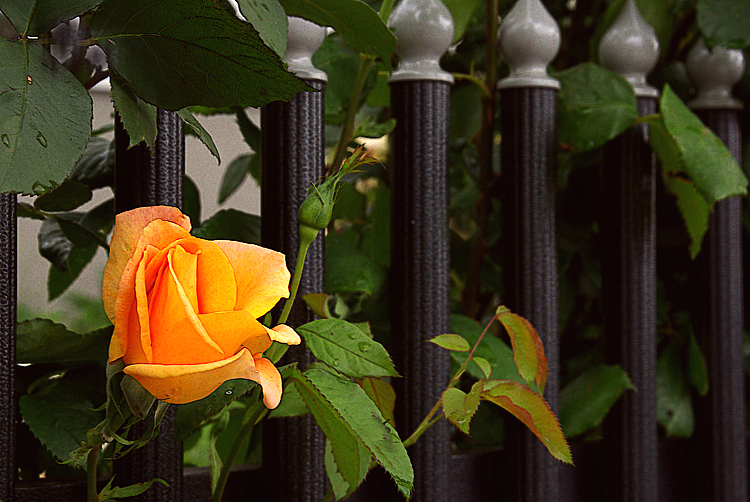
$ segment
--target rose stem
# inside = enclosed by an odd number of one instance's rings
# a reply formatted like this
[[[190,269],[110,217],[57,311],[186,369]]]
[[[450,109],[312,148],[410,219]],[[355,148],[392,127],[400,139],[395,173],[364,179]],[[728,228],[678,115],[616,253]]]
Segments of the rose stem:
[[[239,432],[238,436],[234,443],[226,461],[222,466],[212,498],[212,502],[221,502],[230,472],[240,452],[242,446],[250,436],[256,424],[264,417],[268,410],[259,400],[255,405],[255,408],[252,412],[247,421]]]
[[[437,413],[443,400],[439,399],[414,432],[406,439],[403,442],[404,447],[407,448],[415,443],[419,438],[426,431],[444,415],[442,413],[433,419],[433,416]],[[496,314],[486,326],[464,362],[449,383],[446,390],[455,386],[459,378],[464,372],[476,349],[492,323],[498,318]]]
[[[290,313],[296,297],[301,277],[305,262],[308,249],[317,236],[318,230],[306,225],[300,225],[300,245],[294,272],[290,287],[290,296],[286,301],[278,322],[279,325],[285,323]]]
[[[99,501],[97,489],[97,471],[98,449],[99,448],[95,447],[89,451],[87,458],[87,502],[97,502]]]

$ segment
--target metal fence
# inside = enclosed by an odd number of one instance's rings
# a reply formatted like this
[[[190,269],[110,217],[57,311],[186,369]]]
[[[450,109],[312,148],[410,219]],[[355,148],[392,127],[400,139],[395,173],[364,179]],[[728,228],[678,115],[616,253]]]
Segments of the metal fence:
[[[416,474],[414,501],[517,500],[527,502],[584,501],[747,501],[743,357],[743,260],[740,198],[729,199],[717,204],[696,270],[702,280],[698,333],[708,360],[711,388],[707,397],[697,402],[698,423],[692,440],[668,441],[658,438],[656,410],[656,159],[648,146],[646,125],[635,127],[604,147],[602,235],[606,251],[602,263],[607,362],[623,365],[638,390],[622,397],[605,423],[603,444],[572,443],[575,467],[561,466],[526,430],[509,425],[503,452],[452,455],[446,426],[435,428],[410,450]],[[403,62],[391,79],[392,110],[397,121],[392,150],[392,353],[403,379],[398,384],[397,422],[403,435],[413,429],[439,395],[448,377],[448,359],[423,341],[449,329],[447,207],[449,93],[452,77],[437,64],[451,37],[432,33],[429,46],[422,46],[421,28],[406,21],[395,26]],[[501,47],[512,74],[500,83],[503,234],[509,244],[504,252],[506,305],[534,323],[542,337],[551,368],[545,396],[556,410],[559,390],[558,289],[556,249],[554,147],[557,82],[545,72],[559,45],[559,33],[550,16],[532,12],[533,22],[508,18]],[[262,127],[264,155],[262,195],[263,244],[295,257],[297,244],[296,209],[307,193],[308,182],[324,173],[323,92],[306,92],[287,103],[273,103],[262,109]],[[84,500],[84,482],[18,482],[15,464],[17,410],[14,406],[16,267],[16,195],[2,193],[0,200],[0,501]],[[230,478],[226,500],[320,501],[327,483],[322,465],[323,437],[310,417],[272,421],[265,425],[263,468],[237,467]],[[152,203],[181,206],[184,168],[184,140],[180,122],[173,113],[160,111],[158,140],[152,152],[140,147],[129,150],[125,130],[116,127],[117,166],[116,193],[117,212]],[[211,497],[207,470],[182,468],[181,447],[170,438],[169,415],[157,440],[115,463],[120,484],[164,477],[171,486],[153,488],[137,499],[147,501],[205,501]],[[696,112],[739,160],[742,142],[737,103],[724,91],[725,100],[696,100]],[[646,57],[629,63],[630,53],[615,50],[601,62],[625,74],[637,90],[640,114],[654,113],[658,92],[644,83],[653,63]],[[374,471],[352,500],[398,500],[384,475]],[[308,254],[307,279],[300,293],[323,291],[324,246],[320,243]],[[327,78],[308,64],[293,68],[314,89],[324,90]],[[718,82],[709,75],[697,84],[700,92],[733,82]],[[292,319],[297,325],[310,319],[309,313],[299,306]],[[312,356],[302,350],[289,352],[297,360],[308,361]]]

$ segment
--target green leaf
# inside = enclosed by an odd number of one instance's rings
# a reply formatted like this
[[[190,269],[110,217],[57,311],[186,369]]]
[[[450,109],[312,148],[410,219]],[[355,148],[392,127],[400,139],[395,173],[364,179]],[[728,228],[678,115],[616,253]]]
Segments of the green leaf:
[[[0,37],[0,191],[14,191],[25,194],[38,194],[56,186],[70,173],[89,140],[92,117],[92,101],[87,91],[71,74],[40,46],[27,40],[10,42]]]
[[[454,334],[442,334],[430,339],[429,342],[433,343],[447,350],[453,351],[464,352],[470,351],[471,347],[464,337]]]
[[[107,186],[112,187],[114,183],[114,165],[115,153],[114,140],[108,140],[100,137],[92,136],[81,157],[76,163],[70,175],[67,180],[82,183],[93,189],[99,188]]]
[[[260,217],[234,209],[225,209],[219,211],[207,220],[203,221],[200,227],[193,229],[193,235],[200,238],[213,240],[228,239],[253,244],[260,244]]]
[[[477,365],[484,376],[485,379],[490,379],[492,371],[492,367],[489,361],[488,362],[485,358],[473,356],[472,361]]]
[[[87,431],[97,425],[101,420],[101,414],[92,410],[95,404],[79,383],[60,379],[52,383],[38,392],[30,395],[21,395],[19,402],[19,408],[22,418],[34,434],[51,453],[59,460],[64,461],[69,459],[69,452],[77,449],[85,438]]]
[[[181,3],[179,9],[169,0],[104,0],[93,16],[91,29],[93,38],[107,53],[110,68],[124,77],[143,100],[168,110],[177,110],[193,105],[213,107],[234,106],[261,106],[275,100],[288,100],[307,87],[303,82],[284,70],[284,64],[280,57],[263,43],[256,30],[210,0],[198,0]]]
[[[357,0],[279,0],[288,15],[301,17],[322,26],[331,26],[340,34],[346,44],[357,52],[378,57],[388,65],[395,49],[396,41],[395,37],[380,18],[378,14],[364,2]]]
[[[744,0],[697,0],[697,23],[702,33],[708,47],[719,45],[729,48],[742,49],[750,46],[750,34],[747,27],[747,21],[750,17],[750,3]]]
[[[364,479],[369,470],[369,466],[372,457],[367,449],[362,444],[357,443],[358,450],[357,455],[359,462],[358,476],[350,484],[344,477],[340,471],[333,447],[333,443],[330,439],[326,438],[324,454],[324,464],[326,471],[335,499],[340,500],[344,499],[350,495],[357,489]]]
[[[199,190],[196,184],[189,176],[184,176],[184,192],[183,213],[189,217],[192,222],[199,222],[201,215],[201,203]]]
[[[15,27],[19,34],[27,36],[38,36],[52,28],[60,22],[71,19],[91,9],[99,4],[102,0],[16,0],[8,2],[3,2],[2,10]]]
[[[219,188],[218,199],[218,203],[222,204],[241,186],[249,172],[251,163],[254,157],[253,153],[248,154],[242,154],[234,158],[225,169]]]
[[[459,42],[462,38],[477,9],[482,2],[479,0],[442,0],[443,4],[449,9],[453,19],[454,29],[452,44]]]
[[[588,61],[554,75],[562,87],[558,94],[557,141],[569,147],[585,151],[597,148],[620,134],[630,127],[638,117],[635,95],[631,84],[623,77]]]
[[[225,382],[208,396],[200,400],[188,404],[176,405],[177,409],[175,421],[175,437],[177,441],[181,441],[185,438],[207,419],[217,414],[228,405],[249,391],[256,385],[253,381],[242,379],[236,379]]]
[[[329,293],[355,293],[362,292],[372,296],[384,287],[387,276],[387,269],[381,264],[375,261],[364,254],[337,232],[329,232],[326,237],[325,276],[325,290]]]
[[[301,416],[310,413],[296,385],[293,384],[292,380],[287,378],[283,382],[283,390],[280,404],[274,409],[269,412],[269,418],[276,418],[297,416]]]
[[[238,5],[241,13],[250,24],[258,31],[260,36],[264,43],[276,52],[279,56],[283,57],[285,53],[286,49],[288,25],[288,20],[284,10],[277,0],[238,0]]]
[[[542,442],[554,457],[566,463],[572,464],[572,457],[568,446],[557,419],[542,396],[522,384],[511,381],[490,381],[485,384],[485,389],[482,394],[482,399],[489,401],[505,409],[526,425]]]
[[[389,355],[382,345],[366,336],[359,328],[345,321],[338,319],[320,319],[305,324],[297,328],[297,332],[304,338],[307,346],[316,358],[340,372],[353,378],[372,377],[398,376]]]
[[[109,343],[113,328],[110,326],[98,329],[85,334],[75,333],[67,329],[65,325],[56,323],[49,319],[36,318],[17,323],[16,361],[20,364],[56,363],[66,366],[78,366],[88,364],[104,364],[107,360]]]
[[[110,500],[114,500],[115,497],[130,497],[139,495],[143,493],[155,483],[160,483],[166,486],[170,485],[164,480],[159,478],[155,478],[149,481],[135,484],[123,487],[110,487],[115,478],[113,477],[105,487],[103,488],[98,497],[98,501]]]
[[[86,185],[75,181],[65,180],[64,182],[51,191],[44,194],[36,198],[34,202],[34,207],[42,211],[70,211],[90,201],[93,195],[91,189]]]
[[[518,315],[511,313],[504,305],[497,308],[497,318],[504,326],[510,338],[514,356],[514,361],[522,378],[530,385],[534,382],[542,393],[547,380],[548,366],[541,340],[537,332],[528,320]]]
[[[303,296],[303,299],[308,306],[313,312],[313,313],[319,317],[327,319],[332,317],[327,305],[329,295],[322,293],[310,293]]]
[[[190,132],[196,136],[207,148],[212,155],[217,159],[218,163],[221,163],[220,154],[211,136],[208,132],[188,109],[185,108],[178,111],[177,114],[183,121],[186,127],[186,132]]]
[[[292,375],[308,407],[312,413],[318,425],[332,443],[333,453],[342,476],[351,485],[355,485],[361,474],[360,446],[364,446],[378,463],[391,475],[399,490],[405,497],[409,498],[413,484],[413,470],[407,452],[393,427],[384,420],[378,409],[357,384],[321,369],[310,369],[303,374],[294,368]]]
[[[704,396],[708,393],[709,387],[709,379],[707,365],[705,357],[699,345],[694,333],[691,331],[689,335],[688,346],[688,362],[687,369],[690,382],[697,391],[700,396]]]
[[[567,437],[571,438],[580,435],[601,424],[606,415],[614,404],[626,389],[636,390],[625,372],[620,366],[600,364],[587,370],[565,386],[560,393],[560,422]]]
[[[475,350],[474,358],[481,357],[490,363],[492,370],[490,377],[494,379],[509,379],[524,382],[518,373],[513,357],[513,351],[505,342],[490,334],[486,334]],[[457,333],[464,337],[471,346],[475,345],[483,330],[482,326],[474,319],[458,314],[452,314],[450,328],[452,332]],[[470,363],[465,371],[478,380],[486,377],[479,366]],[[451,358],[459,365],[463,364],[469,354],[451,351]]]
[[[385,419],[393,425],[395,423],[394,418],[394,412],[396,396],[393,388],[390,383],[378,378],[366,377],[359,381],[359,384],[368,396],[376,405]]]
[[[662,123],[678,152],[680,165],[664,166],[668,170],[683,170],[693,182],[700,193],[711,203],[736,195],[746,195],[748,182],[736,160],[719,138],[691,111],[685,105],[669,87],[665,86],[660,102],[660,117]],[[674,160],[670,154],[665,160]]]
[[[708,218],[715,202],[728,197],[746,194],[747,181],[737,162],[725,146],[682,102],[666,85],[660,103],[660,114],[647,118],[650,128],[650,144],[662,163],[662,178],[667,189],[677,197],[677,204],[691,240],[690,251],[692,258],[698,254],[703,237],[708,227]]]
[[[235,116],[243,138],[250,148],[255,152],[260,152],[262,143],[261,134],[260,130],[248,117],[244,109],[240,109],[235,112]]]
[[[115,109],[118,113],[123,126],[127,133],[130,141],[128,149],[143,142],[149,147],[153,145],[157,136],[157,110],[155,106],[142,100],[135,92],[129,82],[117,74],[113,72],[110,77],[111,91],[111,99]]]
[[[470,423],[480,404],[480,398],[484,385],[483,380],[476,381],[468,394],[454,387],[449,388],[444,391],[441,398],[444,413],[447,419],[466,435],[470,434]]]
[[[51,264],[49,271],[47,284],[48,296],[48,301],[52,301],[61,295],[78,277],[82,271],[94,257],[98,248],[94,246],[86,247],[73,247],[67,257],[64,271]]]
[[[693,433],[695,422],[689,385],[684,370],[679,348],[675,343],[666,347],[662,352],[657,361],[657,412],[658,422],[665,428],[667,437],[690,437]]]
[[[137,418],[142,420],[146,417],[156,398],[148,392],[135,378],[129,375],[125,375],[121,381],[120,386],[122,390],[132,414]]]

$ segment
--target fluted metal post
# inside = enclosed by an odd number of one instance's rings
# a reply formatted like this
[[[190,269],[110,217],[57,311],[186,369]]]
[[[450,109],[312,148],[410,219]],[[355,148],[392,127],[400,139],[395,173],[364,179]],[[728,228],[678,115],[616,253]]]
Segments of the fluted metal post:
[[[397,123],[392,135],[391,206],[392,223],[390,293],[392,353],[397,370],[404,378],[393,381],[397,396],[395,415],[397,429],[402,438],[409,437],[440,397],[449,380],[449,357],[447,352],[425,341],[449,330],[449,249],[447,212],[448,208],[447,170],[448,166],[449,93],[453,78],[439,67],[439,58],[448,49],[453,33],[452,19],[446,8],[437,0],[403,0],[393,12],[388,24],[395,30],[401,63],[390,79],[392,111]],[[413,501],[451,501],[449,478],[450,447],[447,422],[441,421],[432,427],[409,451],[415,473]]]
[[[16,337],[17,251],[16,193],[1,193],[0,198],[0,444],[3,448],[0,458],[0,500],[11,502],[16,499],[14,492],[17,475],[16,464],[16,448],[15,425],[16,416],[15,397],[15,367]]]
[[[325,38],[325,29],[298,18],[289,18],[289,35],[286,57],[290,70],[319,92],[302,92],[289,102],[273,102],[261,109],[262,155],[262,186],[261,191],[262,245],[286,253],[288,267],[293,273],[299,246],[299,227],[297,213],[312,183],[320,180],[324,172],[324,141],[323,132],[325,73],[313,67],[310,58]],[[323,462],[324,437],[311,415],[265,421],[263,432],[263,465],[266,499],[282,502],[317,502],[323,498],[327,485]],[[288,323],[295,327],[313,320],[314,316],[301,299],[304,294],[323,291],[324,269],[324,237],[320,234],[308,251],[297,298]],[[303,369],[315,359],[309,351],[302,346],[290,348],[281,363],[298,361]]]
[[[502,300],[511,310],[527,318],[537,330],[542,340],[548,361],[549,374],[544,395],[554,412],[558,412],[559,371],[557,251],[555,225],[555,187],[554,154],[556,95],[559,83],[547,74],[546,68],[559,49],[560,35],[558,26],[539,0],[519,0],[504,19],[499,30],[500,51],[511,68],[510,75],[498,83],[501,107],[501,153],[504,256],[503,261],[504,285],[507,296]],[[510,499],[526,502],[544,501],[553,502],[560,500],[559,465],[539,440],[517,421],[506,421],[506,441],[508,448],[507,482]]]
[[[648,144],[648,130],[645,124],[632,128],[605,146],[603,151],[602,263],[602,281],[604,312],[605,358],[608,363],[621,365],[630,377],[637,391],[625,393],[612,409],[605,422],[606,476],[604,500],[627,502],[656,502],[658,496],[657,459],[656,366],[656,264],[655,157]],[[643,20],[634,2],[628,0],[616,21],[601,40],[599,51],[603,66],[624,75],[633,86],[636,93],[639,115],[655,114],[658,91],[646,83],[645,77],[658,60],[658,43],[653,29]]]
[[[157,113],[157,138],[150,152],[144,143],[127,150],[129,139],[118,117],[116,117],[115,139],[116,145],[115,176],[116,212],[123,212],[140,206],[157,205],[168,205],[181,208],[183,204],[183,183],[185,167],[183,123],[175,112],[169,112],[159,109]],[[115,470],[118,476],[118,484],[122,485],[145,482],[157,477],[169,482],[169,487],[157,484],[135,499],[141,502],[180,502],[182,498],[182,445],[174,439],[174,418],[177,407],[171,406],[164,417],[159,435],[145,446],[128,454],[115,462]],[[137,437],[145,432],[147,423],[142,420],[131,429],[131,437]]]
[[[697,454],[697,500],[709,502],[736,502],[748,500],[747,461],[745,434],[744,366],[743,357],[743,273],[742,238],[742,199],[737,196],[716,203],[697,263],[700,288],[700,307],[697,311],[696,333],[707,360],[709,379],[709,394],[697,400],[696,428]],[[689,105],[703,121],[725,144],[737,160],[741,161],[742,141],[738,115],[742,104],[731,97],[731,89],[742,76],[744,67],[743,52],[717,47],[710,51],[698,40],[688,55],[687,66],[689,74],[699,91],[698,96]]]

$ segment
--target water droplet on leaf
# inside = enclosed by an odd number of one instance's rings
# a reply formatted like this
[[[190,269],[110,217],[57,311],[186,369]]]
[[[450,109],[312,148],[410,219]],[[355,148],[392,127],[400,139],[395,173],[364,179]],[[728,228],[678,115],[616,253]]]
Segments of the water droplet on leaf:
[[[340,360],[338,358],[334,358],[332,361],[333,366],[338,367],[340,363]]]
[[[6,147],[10,148],[11,145],[9,136],[7,134],[3,134],[1,137],[2,142]]]
[[[233,393],[233,391],[231,390],[227,390],[226,392],[225,390],[225,395],[232,395]]]
[[[353,340],[357,338],[356,337],[354,333],[348,333],[348,335],[349,339]]]
[[[36,137],[37,141],[45,148],[47,147],[47,141],[43,134],[40,132],[39,132]]]
[[[358,345],[359,350],[362,352],[366,352],[370,350],[370,344],[367,342],[360,342]]]

